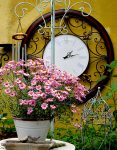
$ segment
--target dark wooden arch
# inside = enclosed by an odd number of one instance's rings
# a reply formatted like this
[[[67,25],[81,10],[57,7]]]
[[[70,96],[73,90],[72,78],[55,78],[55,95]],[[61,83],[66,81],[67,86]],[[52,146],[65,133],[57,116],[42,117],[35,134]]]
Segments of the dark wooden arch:
[[[76,10],[69,10],[66,15],[67,16],[77,18],[81,20],[83,20],[87,23],[93,27],[98,31],[99,31],[99,32],[105,43],[106,48],[107,52],[107,63],[110,64],[114,59],[114,52],[113,45],[109,36],[107,32],[104,27],[103,27],[101,23],[99,23],[96,19],[89,15],[90,16],[83,16],[81,12]],[[27,36],[23,39],[22,43],[22,47],[25,43],[26,44],[28,45],[30,40],[32,36],[35,32],[37,29],[40,23],[43,27],[44,23],[42,17],[40,17],[32,23],[26,32]],[[86,96],[85,100],[84,98],[84,102],[85,102],[91,98],[96,94],[98,88],[99,86],[102,90],[103,89],[105,84],[108,82],[110,74],[107,70],[107,68],[106,68],[103,75],[104,75],[108,76],[103,80],[97,83],[89,92]],[[55,19],[60,18],[64,15],[65,11],[64,9],[60,9],[62,10],[57,10],[55,13]],[[50,22],[51,18],[51,13],[48,13],[44,15],[44,17],[46,21],[46,22]]]

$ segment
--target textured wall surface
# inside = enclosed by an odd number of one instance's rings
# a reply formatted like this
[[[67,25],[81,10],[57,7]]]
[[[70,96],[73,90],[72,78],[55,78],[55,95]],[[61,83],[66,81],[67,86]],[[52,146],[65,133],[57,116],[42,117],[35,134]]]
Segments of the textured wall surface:
[[[90,2],[92,6],[93,10],[91,15],[97,19],[107,30],[111,38],[114,46],[115,52],[117,48],[117,42],[116,38],[117,32],[116,26],[117,28],[117,14],[116,16],[117,10],[116,11],[117,5],[117,1],[115,0],[109,1],[111,0],[85,0],[86,2]],[[14,34],[17,28],[17,18],[14,13],[14,9],[15,5],[23,0],[0,0],[0,43],[10,43],[12,42],[11,38],[12,34]],[[32,7],[28,7],[28,10],[25,16],[22,20],[22,23],[24,31],[28,28],[28,27],[39,15],[36,10]],[[26,2],[31,2],[35,4],[36,1],[34,0],[24,0]],[[49,5],[44,11],[44,13],[49,12]],[[71,0],[71,4],[77,1],[79,0]],[[61,5],[58,5],[57,8],[58,9],[62,7]],[[77,9],[78,5],[74,8]],[[116,58],[117,58],[117,54],[115,53]]]
[[[111,38],[113,44],[115,56],[115,59],[117,59],[117,19],[117,0],[85,0],[86,2],[90,2],[91,6],[92,4],[92,10],[93,8],[91,15],[99,21],[105,28],[109,34]],[[33,3],[35,5],[36,0],[0,0],[0,44],[7,43],[12,43],[12,36],[16,31],[18,23],[17,18],[14,12],[15,5],[22,1],[27,2]],[[34,7],[28,6],[28,11],[27,9],[26,14],[22,20],[22,25],[24,32],[25,32],[33,21],[40,16],[39,14]],[[50,11],[50,6],[48,5],[44,11],[44,14]],[[79,1],[79,2],[82,0],[71,0],[72,5],[73,3]],[[59,3],[56,8],[56,9],[60,9],[62,7]],[[77,5],[73,8],[76,9],[78,8],[78,5]]]

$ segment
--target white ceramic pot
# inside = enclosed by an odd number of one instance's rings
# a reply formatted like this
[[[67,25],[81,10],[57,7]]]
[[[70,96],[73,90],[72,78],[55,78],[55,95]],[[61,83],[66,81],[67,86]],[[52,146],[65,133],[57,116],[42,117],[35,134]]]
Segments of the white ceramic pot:
[[[17,135],[19,140],[23,140],[29,136],[34,137],[32,138],[36,138],[40,137],[39,139],[40,141],[44,141],[47,137],[48,132],[50,127],[50,120],[36,121],[31,121],[16,119],[14,119],[14,121],[16,129]]]

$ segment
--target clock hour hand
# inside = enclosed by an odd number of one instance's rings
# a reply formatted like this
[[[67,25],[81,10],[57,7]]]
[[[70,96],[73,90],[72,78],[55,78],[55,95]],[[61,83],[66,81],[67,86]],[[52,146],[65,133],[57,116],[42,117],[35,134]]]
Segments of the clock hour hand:
[[[71,58],[71,53],[74,51],[69,51],[71,52],[68,52],[66,56],[62,57],[65,59],[69,58],[70,56]]]
[[[77,55],[79,54],[76,54],[72,55],[72,53],[73,51],[70,52],[69,51],[65,57],[62,58],[66,59]]]

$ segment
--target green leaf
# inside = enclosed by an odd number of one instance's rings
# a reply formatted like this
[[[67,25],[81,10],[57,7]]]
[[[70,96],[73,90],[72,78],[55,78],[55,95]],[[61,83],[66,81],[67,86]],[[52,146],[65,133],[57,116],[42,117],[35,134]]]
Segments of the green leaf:
[[[113,94],[110,90],[110,93],[108,90],[108,92],[104,97],[103,95],[103,99],[107,100],[111,98],[112,98]]]
[[[110,64],[105,65],[111,69],[113,69],[117,68],[117,60],[112,61]]]
[[[6,120],[6,124],[9,125],[13,125],[14,123],[13,119],[10,118]]]
[[[116,92],[117,90],[117,83],[115,82],[114,81],[111,85],[111,88],[112,92]]]
[[[117,77],[117,74],[113,74],[112,77]]]
[[[102,81],[108,77],[105,75],[101,76],[97,81],[97,83],[101,81]]]

